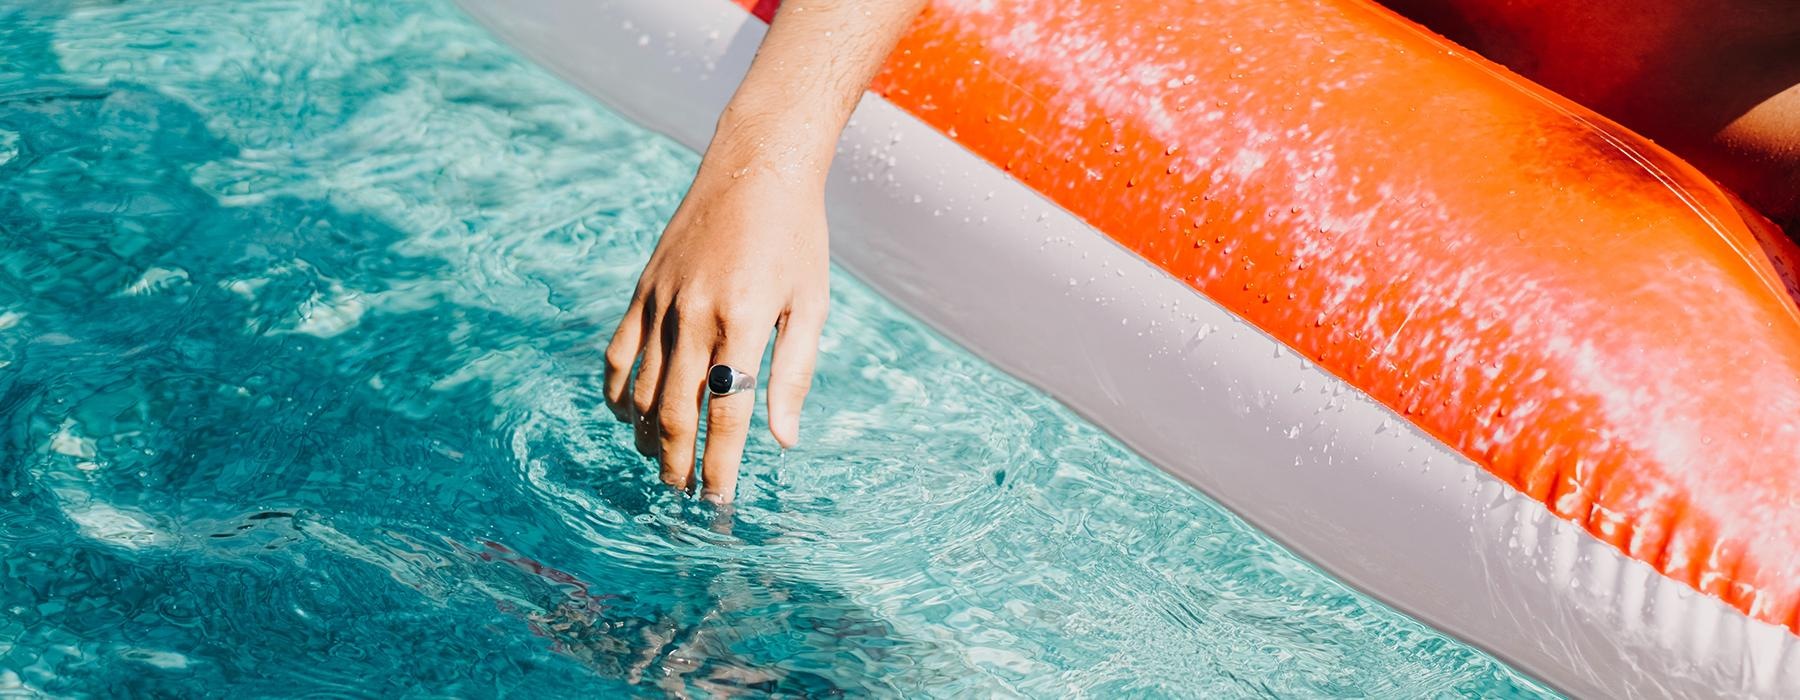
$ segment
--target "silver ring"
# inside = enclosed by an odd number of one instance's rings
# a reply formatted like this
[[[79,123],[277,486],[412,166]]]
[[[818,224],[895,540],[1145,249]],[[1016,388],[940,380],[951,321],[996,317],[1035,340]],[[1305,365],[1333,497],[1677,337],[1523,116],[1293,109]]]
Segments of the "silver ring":
[[[734,394],[755,388],[757,378],[752,374],[743,372],[724,364],[715,364],[709,370],[707,378],[707,386],[713,396],[724,396]]]

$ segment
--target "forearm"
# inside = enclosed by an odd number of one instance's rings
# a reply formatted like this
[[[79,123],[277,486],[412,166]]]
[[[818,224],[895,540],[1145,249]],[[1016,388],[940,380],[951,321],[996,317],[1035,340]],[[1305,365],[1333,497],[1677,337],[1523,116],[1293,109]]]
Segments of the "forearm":
[[[786,178],[822,188],[838,137],[866,87],[925,0],[786,0],[782,5],[747,74],[721,116],[703,162],[701,177],[739,177],[752,171],[771,170]]]

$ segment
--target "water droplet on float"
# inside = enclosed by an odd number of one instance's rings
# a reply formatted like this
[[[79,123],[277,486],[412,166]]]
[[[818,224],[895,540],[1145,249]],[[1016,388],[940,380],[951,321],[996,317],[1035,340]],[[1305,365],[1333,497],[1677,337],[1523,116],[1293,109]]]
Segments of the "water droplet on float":
[[[1229,52],[1233,54],[1241,54],[1245,48],[1240,44],[1233,44],[1229,46]]]
[[[1179,145],[1175,144],[1171,144],[1166,147],[1165,151],[1165,155],[1173,155],[1179,151]]]

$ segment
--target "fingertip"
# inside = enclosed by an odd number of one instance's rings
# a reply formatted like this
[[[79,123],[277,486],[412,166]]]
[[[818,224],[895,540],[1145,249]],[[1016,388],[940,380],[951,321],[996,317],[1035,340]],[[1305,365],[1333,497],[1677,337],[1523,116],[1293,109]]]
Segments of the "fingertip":
[[[770,427],[772,435],[780,446],[784,449],[791,449],[799,443],[799,431],[798,420],[793,416],[781,416],[771,421]]]

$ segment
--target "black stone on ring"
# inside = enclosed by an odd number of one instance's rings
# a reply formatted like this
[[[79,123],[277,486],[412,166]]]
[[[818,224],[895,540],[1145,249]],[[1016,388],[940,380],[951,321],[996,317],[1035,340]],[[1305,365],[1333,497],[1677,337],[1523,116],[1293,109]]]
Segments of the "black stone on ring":
[[[724,364],[715,364],[708,370],[707,385],[711,394],[715,396],[723,396],[737,393],[755,387],[755,379],[754,375],[742,372]]]

